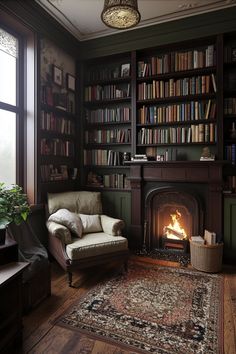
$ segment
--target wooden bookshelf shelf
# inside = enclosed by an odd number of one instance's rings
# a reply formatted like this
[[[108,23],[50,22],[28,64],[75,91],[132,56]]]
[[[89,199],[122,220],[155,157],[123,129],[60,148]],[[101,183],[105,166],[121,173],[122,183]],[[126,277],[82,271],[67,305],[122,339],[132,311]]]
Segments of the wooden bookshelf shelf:
[[[66,110],[60,109],[53,106],[47,105],[49,104],[41,103],[41,109],[46,111],[48,112],[52,112],[59,116],[64,116],[66,118],[70,119],[74,119],[75,115],[75,113],[70,112]]]
[[[85,145],[85,148],[98,148],[102,147],[119,146],[131,145],[131,142],[126,142],[128,143],[123,142],[125,143],[89,143]]]
[[[161,80],[173,78],[178,78],[195,76],[199,75],[215,73],[216,71],[216,67],[214,66],[210,66],[212,67],[207,67],[189,70],[185,70],[167,73],[160,74],[148,76],[146,77],[138,77],[137,80],[139,82],[147,82],[155,80]]]
[[[177,146],[200,146],[211,145],[213,146],[217,144],[213,142],[191,142],[187,143],[187,142],[185,143],[168,143],[146,144],[137,144],[137,147],[160,147]]]
[[[110,169],[108,170],[112,169],[117,170],[123,169],[127,169],[129,168],[128,166],[120,165],[110,166],[112,165],[84,165],[84,168],[91,169],[100,169],[98,170],[103,169]]]
[[[85,100],[84,105],[89,107],[98,106],[103,106],[101,105],[107,106],[109,104],[117,104],[126,103],[131,101],[131,97],[127,97],[123,98],[119,98],[113,99],[102,100],[90,101],[86,101]]]
[[[105,191],[110,191],[114,192],[112,191],[121,192],[131,192],[131,189],[125,188],[110,188],[99,186],[86,185],[85,188],[90,190]]]
[[[41,136],[44,137],[56,139],[57,138],[64,140],[73,140],[73,142],[75,138],[75,134],[69,134],[61,133],[54,131],[41,129]]]
[[[216,123],[216,120],[214,119],[199,119],[201,120],[196,120],[177,122],[176,121],[164,123],[155,123],[139,124],[135,125],[139,128],[142,127],[153,127],[157,128],[160,126],[184,126],[195,125],[203,123],[205,124]]]
[[[214,93],[209,93],[207,94],[200,94],[181,96],[177,96],[165,97],[153,99],[137,100],[137,104],[139,105],[158,104],[173,102],[180,102],[191,101],[206,100],[216,98],[216,94]]]
[[[85,84],[85,86],[98,85],[103,85],[112,84],[129,83],[131,81],[131,77],[129,76],[127,77],[123,77],[115,78],[100,80],[96,80],[88,82],[88,80]]]
[[[102,123],[102,126],[115,126],[130,125],[131,123],[131,121],[124,121],[120,122],[107,122],[91,123],[87,123],[86,122],[85,129],[89,129],[100,128]]]

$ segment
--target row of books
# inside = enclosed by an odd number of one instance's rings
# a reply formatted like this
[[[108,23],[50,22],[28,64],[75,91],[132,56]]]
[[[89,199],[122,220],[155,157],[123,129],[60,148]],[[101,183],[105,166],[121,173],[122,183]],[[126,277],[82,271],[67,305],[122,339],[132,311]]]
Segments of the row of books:
[[[54,92],[52,86],[48,85],[43,85],[41,88],[41,99],[42,103],[52,107],[55,107],[62,110],[72,113],[74,113],[75,107],[75,99],[73,94],[72,96],[66,92]]]
[[[94,149],[90,150],[84,150],[84,165],[88,165],[107,166],[122,166],[123,164],[124,158],[124,154],[127,154],[126,153],[118,151],[110,150],[97,149]]]
[[[41,180],[43,182],[55,181],[62,180],[68,180],[68,166],[66,165],[54,166],[53,164],[50,164],[46,165],[42,165],[40,166]]]
[[[144,61],[138,61],[138,77],[145,77],[154,75],[174,72],[178,71],[189,70],[207,67],[215,65],[215,53],[213,45],[206,46],[208,47],[193,50],[189,50],[172,52],[150,57],[150,58]]]
[[[41,155],[48,155],[61,156],[65,156],[69,157],[74,155],[74,145],[71,141],[67,141],[59,139],[50,139],[42,138],[40,142],[40,151]]]
[[[226,145],[225,148],[225,156],[226,160],[231,161],[231,163],[235,164],[236,162],[236,144],[232,144],[230,145]]]
[[[129,77],[130,75],[130,63],[121,63],[123,64],[112,66],[113,67],[105,66],[106,67],[102,66],[100,68],[96,67],[94,69],[90,68],[86,74],[86,78],[88,82],[94,81],[105,80],[115,79],[120,78]]]
[[[138,124],[145,124],[166,123],[181,122],[192,121],[204,119],[214,119],[216,115],[216,102],[211,100],[205,101],[194,101],[183,103],[173,104],[169,105],[153,106],[147,106],[143,105],[138,111]]]
[[[217,140],[217,128],[215,124],[212,123],[208,124],[204,124],[192,125],[189,127],[172,127],[160,129],[154,128],[153,129],[143,128],[138,132],[138,144],[159,144],[182,143],[198,143],[202,142],[207,143],[215,143]]]
[[[108,108],[93,110],[86,110],[86,119],[88,123],[97,123],[124,122],[129,122],[131,119],[131,111],[130,107],[118,107],[114,108]]]
[[[162,80],[153,80],[151,83],[147,82],[140,83],[138,86],[138,99],[140,100],[161,98],[168,97],[182,96],[200,94],[206,94],[212,92],[216,92],[216,87],[214,74],[208,75],[194,77],[190,77],[181,79],[176,79],[172,78],[166,81]]]
[[[97,144],[104,143],[130,143],[131,141],[131,129],[106,129],[102,130],[99,130],[85,131],[85,143],[99,143]]]
[[[98,175],[98,174],[91,171],[88,173],[87,180],[87,186],[91,187],[110,188],[129,189],[130,187],[130,183],[129,179],[126,175],[122,174],[110,174]]]
[[[41,112],[40,122],[40,126],[42,130],[58,132],[58,133],[67,134],[74,134],[75,132],[75,127],[74,122],[70,120],[60,116],[61,117],[56,116],[55,114],[51,112],[47,112],[43,110]]]
[[[236,46],[230,47],[232,46],[229,46],[224,48],[224,62],[228,63],[232,62],[236,62]]]
[[[225,98],[224,101],[224,114],[236,114],[236,97],[228,97],[230,98]]]
[[[122,174],[105,174],[107,175],[103,175],[103,183],[104,187],[111,188],[115,188],[124,189],[129,188],[129,182],[126,175]]]
[[[130,95],[130,84],[124,84],[119,86],[115,85],[108,85],[100,86],[102,85],[89,86],[85,87],[85,101],[90,102],[90,101],[105,100],[123,98],[129,97]]]

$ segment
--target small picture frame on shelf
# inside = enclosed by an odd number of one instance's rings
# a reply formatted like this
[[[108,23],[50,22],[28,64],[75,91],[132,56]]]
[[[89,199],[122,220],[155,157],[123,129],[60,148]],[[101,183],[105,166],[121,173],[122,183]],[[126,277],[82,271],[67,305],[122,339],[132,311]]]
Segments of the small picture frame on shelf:
[[[130,63],[125,63],[127,64],[122,64],[121,67],[121,77],[129,77],[130,75]]]
[[[231,48],[231,60],[232,62],[236,62],[236,47],[232,47],[234,48]]]
[[[71,91],[75,91],[75,82],[76,80],[74,76],[68,73],[66,75],[66,83],[67,89]]]
[[[62,69],[61,69],[55,65],[53,65],[52,68],[52,72],[53,82],[59,86],[62,86],[63,77],[63,73]]]

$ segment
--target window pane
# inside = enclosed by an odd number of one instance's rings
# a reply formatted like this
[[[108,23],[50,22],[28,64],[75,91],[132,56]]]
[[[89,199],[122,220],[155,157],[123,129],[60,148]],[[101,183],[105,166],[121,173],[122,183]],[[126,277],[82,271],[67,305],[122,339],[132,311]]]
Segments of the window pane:
[[[15,184],[16,182],[16,113],[0,110],[0,125],[1,129],[0,130],[0,182],[4,182],[7,184]]]
[[[18,40],[10,34],[0,28],[0,76],[1,80],[0,91],[0,101],[4,102],[9,104],[16,105],[16,70],[18,47]]]

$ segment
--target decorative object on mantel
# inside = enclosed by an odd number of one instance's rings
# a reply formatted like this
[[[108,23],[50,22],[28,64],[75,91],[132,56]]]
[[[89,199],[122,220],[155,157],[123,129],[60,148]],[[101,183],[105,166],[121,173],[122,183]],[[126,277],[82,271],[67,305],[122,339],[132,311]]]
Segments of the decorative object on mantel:
[[[236,137],[236,131],[235,122],[233,122],[232,125],[232,127],[230,131],[230,137],[231,139],[235,139]]]
[[[17,185],[6,186],[4,183],[0,183],[0,244],[5,244],[5,235],[7,226],[11,223],[15,223],[17,225],[26,220],[29,214],[30,210],[27,200],[27,196],[23,192],[21,187]]]
[[[122,30],[122,29],[126,29],[131,28],[135,26],[140,22],[141,16],[138,10],[138,5],[137,0],[104,0],[104,6],[103,10],[101,14],[101,18],[104,24],[109,27]]]
[[[200,161],[214,161],[215,159],[215,155],[211,154],[209,147],[203,147],[202,152],[200,159]]]
[[[143,265],[130,263],[127,273],[109,279],[100,283],[92,289],[58,320],[57,324],[72,330],[88,333],[98,336],[103,340],[126,346],[131,351],[147,353],[186,353],[190,354],[201,353],[223,353],[223,333],[222,329],[223,315],[223,276],[202,273],[191,270],[151,265]]]

